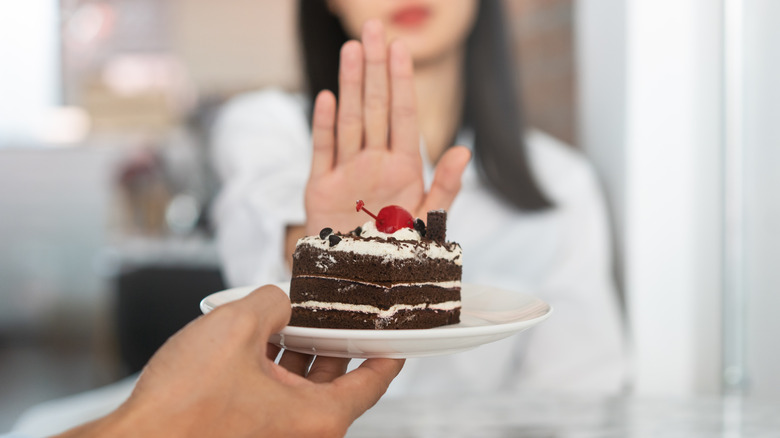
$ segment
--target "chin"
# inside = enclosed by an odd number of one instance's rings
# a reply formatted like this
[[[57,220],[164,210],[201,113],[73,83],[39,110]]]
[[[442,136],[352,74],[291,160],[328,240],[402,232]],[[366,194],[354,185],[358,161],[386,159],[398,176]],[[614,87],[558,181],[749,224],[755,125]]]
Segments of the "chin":
[[[421,44],[416,44],[412,41],[407,42],[405,39],[404,41],[409,49],[415,68],[418,68],[427,64],[431,64],[444,59],[451,54],[454,47],[449,46],[444,48],[440,47],[433,47]]]
[[[442,51],[443,50],[437,50],[437,46],[441,46],[433,43],[430,38],[423,34],[410,35],[410,34],[402,32],[399,32],[392,34],[388,40],[391,41],[395,39],[402,41],[409,50],[413,60],[415,63],[437,57],[437,52]]]

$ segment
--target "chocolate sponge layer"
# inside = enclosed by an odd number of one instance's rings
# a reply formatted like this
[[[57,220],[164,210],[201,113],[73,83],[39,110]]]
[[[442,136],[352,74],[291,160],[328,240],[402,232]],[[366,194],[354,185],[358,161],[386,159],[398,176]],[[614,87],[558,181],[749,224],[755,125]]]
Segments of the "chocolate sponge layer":
[[[462,267],[450,261],[423,257],[412,259],[393,259],[389,261],[383,257],[338,251],[327,251],[307,245],[299,245],[294,253],[293,276],[310,275],[352,279],[376,283],[417,282],[435,282],[461,280]]]
[[[410,286],[402,285],[389,287],[355,282],[345,279],[310,277],[296,277],[291,280],[290,295],[291,302],[298,303],[309,301],[314,301],[366,305],[370,305],[385,310],[396,304],[432,304],[460,300],[460,287],[447,288],[431,285]]]
[[[411,311],[400,311],[391,317],[387,318],[378,318],[377,315],[367,313],[325,310],[317,310],[298,308],[293,308],[290,325],[297,326],[324,328],[351,329],[365,329],[369,330],[382,329],[424,329],[459,323],[460,309],[445,311],[427,309]]]

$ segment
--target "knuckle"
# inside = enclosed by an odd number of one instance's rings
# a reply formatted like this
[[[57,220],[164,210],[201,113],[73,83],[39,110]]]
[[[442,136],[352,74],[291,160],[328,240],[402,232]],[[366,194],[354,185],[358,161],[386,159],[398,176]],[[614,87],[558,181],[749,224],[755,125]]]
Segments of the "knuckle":
[[[332,134],[334,126],[335,125],[331,122],[319,120],[315,120],[312,125],[313,134],[324,135]]]
[[[252,314],[246,311],[238,305],[227,305],[216,309],[215,312],[220,319],[224,328],[232,338],[238,339],[253,333],[257,325],[257,322]]]
[[[356,112],[343,112],[339,114],[339,123],[343,124],[352,125],[356,125],[362,123],[362,117],[360,113]]]
[[[361,69],[353,68],[340,69],[339,78],[343,85],[348,87],[350,86],[359,87],[362,82],[362,72],[359,70]]]
[[[379,90],[375,90],[370,92],[367,92],[364,98],[364,102],[365,106],[369,108],[383,109],[387,108],[388,100],[387,94]]]
[[[312,125],[312,130],[320,134],[329,134],[333,127],[333,124],[327,121],[321,120],[315,120]]]
[[[416,118],[416,108],[411,105],[398,105],[393,108],[393,116],[397,118]]]
[[[409,81],[413,80],[414,76],[413,71],[404,69],[399,71],[397,70],[393,72],[393,75],[395,79],[400,79],[405,81]]]
[[[447,181],[440,180],[434,183],[437,189],[441,193],[447,195],[452,195],[457,194],[460,189],[461,184],[459,180]]]
[[[387,58],[382,51],[375,53],[368,53],[365,58],[365,63],[369,68],[374,67],[384,69],[387,62]]]
[[[327,143],[319,141],[315,141],[312,143],[312,147],[313,151],[317,152],[321,152],[325,153],[330,151],[332,149],[332,145],[329,143]]]

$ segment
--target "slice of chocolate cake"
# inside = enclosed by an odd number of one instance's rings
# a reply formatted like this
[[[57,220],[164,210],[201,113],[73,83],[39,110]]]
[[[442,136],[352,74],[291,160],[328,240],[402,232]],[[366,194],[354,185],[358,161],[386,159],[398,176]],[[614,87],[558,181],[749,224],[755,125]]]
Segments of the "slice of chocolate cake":
[[[360,329],[417,329],[430,328],[459,322],[461,304],[460,295],[462,264],[462,253],[459,244],[445,241],[446,214],[443,210],[428,212],[428,230],[420,219],[413,221],[406,211],[400,228],[387,223],[387,215],[382,216],[387,206],[376,218],[348,234],[334,233],[326,227],[318,236],[310,236],[299,240],[293,256],[293,269],[290,294],[293,309],[290,325],[325,328]],[[398,218],[392,217],[388,222],[399,223]]]

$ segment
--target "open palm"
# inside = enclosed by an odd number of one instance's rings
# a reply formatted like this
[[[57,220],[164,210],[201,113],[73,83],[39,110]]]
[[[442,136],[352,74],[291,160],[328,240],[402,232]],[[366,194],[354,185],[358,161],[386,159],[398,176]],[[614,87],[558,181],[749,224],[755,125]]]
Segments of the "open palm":
[[[426,193],[424,186],[412,61],[408,51],[398,40],[387,46],[381,21],[371,20],[364,26],[362,42],[350,41],[342,47],[339,77],[339,100],[329,91],[320,92],[315,102],[312,127],[313,147],[312,168],[305,195],[307,218],[306,233],[312,236],[325,226],[345,232],[364,222],[367,218],[357,214],[352,207],[357,199],[363,199],[369,209],[378,210],[387,205],[396,204],[408,209],[414,216],[422,216],[428,209],[449,208],[460,188],[460,178],[471,154],[465,147],[450,148],[439,161],[431,189]]]

